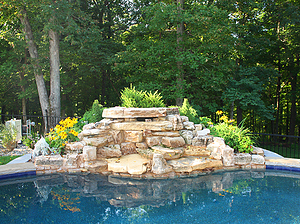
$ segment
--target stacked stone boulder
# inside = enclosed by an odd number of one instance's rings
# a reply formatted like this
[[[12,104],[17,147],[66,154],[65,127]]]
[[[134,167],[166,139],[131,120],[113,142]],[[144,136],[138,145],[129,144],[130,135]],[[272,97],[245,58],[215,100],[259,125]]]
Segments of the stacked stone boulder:
[[[130,108],[116,107],[104,110],[102,115],[104,119],[98,122],[85,125],[82,132],[78,136],[81,141],[67,144],[66,149],[67,154],[63,156],[39,156],[35,158],[35,164],[39,173],[62,172],[90,172],[131,177],[149,178],[156,177],[170,177],[202,173],[217,169],[233,169],[264,168],[264,157],[261,155],[239,154],[235,155],[233,149],[225,145],[224,140],[210,135],[209,129],[203,129],[201,125],[189,121],[188,117],[184,116],[180,116],[178,108]]]

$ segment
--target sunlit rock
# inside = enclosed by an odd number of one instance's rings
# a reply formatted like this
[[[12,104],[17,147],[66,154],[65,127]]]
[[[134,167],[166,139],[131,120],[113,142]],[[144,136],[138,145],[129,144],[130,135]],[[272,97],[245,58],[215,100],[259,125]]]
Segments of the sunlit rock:
[[[172,123],[168,121],[163,121],[159,122],[127,122],[115,123],[111,124],[111,128],[115,130],[134,131],[141,131],[145,130],[158,131],[172,131],[173,129]]]
[[[85,161],[89,161],[96,160],[97,156],[97,148],[94,146],[84,146],[83,149],[83,154]]]
[[[160,174],[167,173],[172,171],[172,167],[168,165],[162,154],[154,153],[153,156],[152,163],[152,167],[151,171],[156,174]]]
[[[154,153],[162,154],[165,159],[168,160],[180,158],[183,154],[184,153],[184,149],[182,148],[176,148],[172,149],[160,146],[152,146],[154,147],[150,147],[152,148]]]
[[[237,153],[235,154],[234,155],[234,160],[236,165],[247,165],[251,163],[252,158],[250,154],[248,153]]]
[[[222,157],[223,165],[226,166],[234,166],[235,162],[234,157],[234,149],[230,148],[232,147],[226,146],[223,148],[222,149]]]
[[[142,142],[143,140],[143,132],[141,131],[124,131],[124,140],[127,142]]]
[[[122,156],[121,148],[120,145],[116,144],[117,145],[110,145],[106,147],[102,147],[97,149],[97,157],[107,158],[120,157]]]
[[[107,159],[108,165],[108,170],[111,171],[118,173],[124,173],[128,172],[130,174],[142,174],[146,172],[148,167],[150,163],[150,160],[142,157],[138,154],[132,154],[130,155],[122,156],[121,158],[117,159],[115,158],[111,159]]]
[[[210,130],[206,128],[206,129],[201,130],[197,131],[197,136],[204,136],[210,134]]]
[[[181,129],[180,134],[184,139],[186,144],[190,145],[192,144],[192,140],[194,136],[192,131],[188,130],[182,130]]]
[[[176,148],[184,146],[185,144],[184,138],[180,137],[162,137],[161,143],[166,146],[172,148]]]
[[[261,165],[265,164],[265,158],[263,156],[259,155],[252,155],[251,162],[251,164]]]
[[[184,156],[201,156],[205,157],[206,155],[206,157],[211,155],[211,152],[205,149],[207,148],[202,146],[196,146],[188,145],[186,146],[185,147]]]
[[[209,168],[214,168],[221,167],[222,165],[222,161],[218,160],[213,160],[209,158],[205,157],[183,157],[183,158],[172,160],[167,161],[168,164],[172,166],[174,171],[177,172],[191,172],[195,170],[201,170]]]
[[[211,143],[213,142],[213,137],[211,136],[197,136],[199,137],[194,137],[192,140],[192,145],[195,146],[205,146],[205,147]]]
[[[102,147],[110,143],[114,142],[112,137],[113,136],[109,135],[105,137],[99,137],[87,138],[83,138],[83,140],[82,141],[87,145],[98,147]]]
[[[157,145],[160,145],[161,143],[161,138],[163,137],[157,136],[154,136],[150,137],[146,137],[146,144],[150,147]]]
[[[137,153],[136,148],[136,147],[135,143],[129,142],[124,142],[126,143],[121,143],[121,149],[122,155],[135,154]]]

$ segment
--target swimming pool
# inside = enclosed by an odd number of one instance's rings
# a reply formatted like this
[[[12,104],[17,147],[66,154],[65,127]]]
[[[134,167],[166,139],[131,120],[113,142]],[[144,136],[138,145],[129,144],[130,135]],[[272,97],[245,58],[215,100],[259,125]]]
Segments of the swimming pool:
[[[93,174],[77,175],[73,174],[59,174],[4,180],[0,181],[0,219],[2,223],[162,223],[300,223],[300,173],[284,171],[267,171],[240,171],[216,173],[197,177],[167,180],[137,180],[102,176]]]

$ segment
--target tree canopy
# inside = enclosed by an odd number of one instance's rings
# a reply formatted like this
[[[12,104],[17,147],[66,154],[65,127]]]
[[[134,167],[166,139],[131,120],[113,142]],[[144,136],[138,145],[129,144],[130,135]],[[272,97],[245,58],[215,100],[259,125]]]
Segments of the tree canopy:
[[[131,85],[140,91],[159,92],[167,106],[181,105],[186,97],[199,116],[208,116],[214,120],[216,110],[222,110],[238,122],[246,118],[246,123],[252,131],[284,134],[299,135],[299,84],[300,66],[299,62],[300,42],[300,2],[295,0],[203,1],[180,0],[176,1],[126,0],[78,0],[74,1],[58,0],[0,0],[0,106],[2,114],[44,114],[41,91],[38,82],[44,80],[44,95],[50,112],[56,110],[52,115],[63,116],[81,116],[90,109],[95,100],[105,107],[120,105],[121,90]]]

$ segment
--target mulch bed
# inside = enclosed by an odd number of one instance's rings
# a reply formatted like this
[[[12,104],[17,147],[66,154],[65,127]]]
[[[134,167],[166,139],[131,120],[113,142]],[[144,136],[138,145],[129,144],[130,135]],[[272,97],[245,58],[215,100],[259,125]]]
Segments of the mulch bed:
[[[0,146],[0,156],[8,156],[19,155],[23,155],[27,154],[32,153],[33,150],[22,144],[19,144],[18,143],[17,148],[13,149],[15,150],[9,151],[6,149],[1,145]]]

